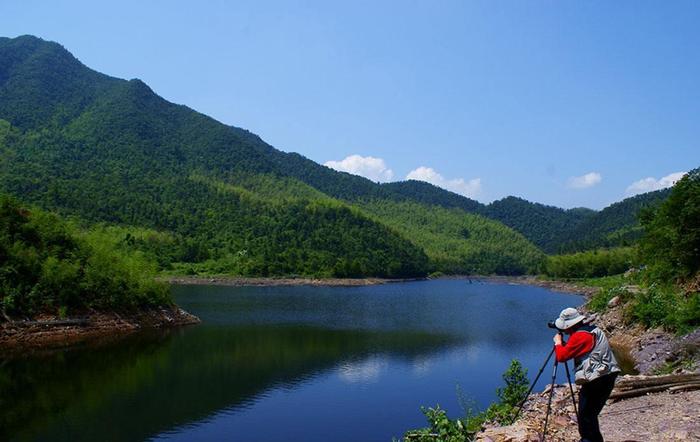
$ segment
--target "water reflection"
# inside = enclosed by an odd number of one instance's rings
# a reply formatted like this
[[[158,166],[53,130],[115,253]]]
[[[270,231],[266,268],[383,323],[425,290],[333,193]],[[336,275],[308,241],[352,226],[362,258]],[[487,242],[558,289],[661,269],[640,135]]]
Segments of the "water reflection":
[[[374,352],[401,355],[408,358],[415,354],[437,351],[451,342],[447,336],[411,333],[371,332],[324,329],[300,326],[239,326],[235,327],[205,327],[172,333],[139,335],[119,344],[84,350],[63,352],[42,358],[25,358],[5,361],[0,371],[0,440],[12,436],[18,440],[46,439],[71,441],[80,440],[140,440],[174,426],[201,419],[222,408],[233,410],[245,406],[262,392],[275,386],[290,388],[343,360],[338,369],[340,377],[349,382],[367,381],[378,376],[383,363],[379,355],[363,360],[365,356]],[[102,434],[106,424],[110,429],[110,434]],[[80,426],[71,426],[71,422],[80,422]]]
[[[481,404],[489,401],[505,364],[513,356],[522,358],[527,366],[538,365],[550,342],[550,333],[542,324],[566,305],[579,303],[574,296],[556,295],[541,289],[491,285],[471,285],[468,292],[459,281],[435,281],[351,289],[294,287],[284,288],[177,287],[174,291],[179,303],[202,317],[202,325],[166,332],[141,334],[116,342],[40,355],[0,360],[0,440],[111,441],[157,438],[187,440],[215,440],[235,434],[239,440],[327,440],[328,426],[353,425],[345,440],[388,440],[420,422],[419,405],[456,403],[454,389],[457,382]],[[262,417],[277,422],[275,426],[264,424]]]
[[[388,367],[388,358],[377,356],[372,357],[358,361],[351,361],[340,364],[337,369],[339,378],[344,381],[350,383],[359,383],[357,382],[367,383],[376,382],[380,376]]]

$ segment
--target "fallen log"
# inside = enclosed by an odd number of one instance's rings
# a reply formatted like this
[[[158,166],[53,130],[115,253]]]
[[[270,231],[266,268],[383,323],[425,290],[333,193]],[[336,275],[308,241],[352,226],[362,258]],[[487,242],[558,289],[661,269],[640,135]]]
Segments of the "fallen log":
[[[691,384],[677,385],[679,386],[670,387],[668,391],[672,393],[682,391],[688,391],[700,389],[700,383],[689,383]]]
[[[692,373],[690,374],[678,374],[658,376],[625,376],[616,383],[615,388],[621,390],[655,386],[683,382],[700,382],[700,374]]]
[[[700,382],[675,382],[677,383],[672,383],[647,387],[622,390],[615,389],[612,393],[609,398],[613,400],[630,398],[644,395],[650,393],[654,393],[674,389],[671,391],[679,391],[691,386],[698,386],[700,389]]]

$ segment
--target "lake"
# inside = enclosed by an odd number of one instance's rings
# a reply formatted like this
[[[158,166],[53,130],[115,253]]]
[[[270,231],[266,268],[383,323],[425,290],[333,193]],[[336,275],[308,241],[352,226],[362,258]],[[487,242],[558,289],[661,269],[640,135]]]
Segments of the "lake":
[[[169,331],[140,333],[117,341],[94,344],[46,354],[0,360],[0,440],[40,441],[221,441],[390,441],[409,429],[426,426],[419,407],[440,404],[453,417],[460,417],[468,407],[485,408],[495,397],[495,389],[502,384],[501,375],[514,357],[524,362],[532,380],[551,349],[553,332],[545,325],[565,307],[582,304],[581,296],[558,293],[539,287],[449,279],[355,287],[265,287],[173,286],[172,291],[177,304],[202,318],[202,324]],[[548,384],[551,371],[546,368],[538,388]]]

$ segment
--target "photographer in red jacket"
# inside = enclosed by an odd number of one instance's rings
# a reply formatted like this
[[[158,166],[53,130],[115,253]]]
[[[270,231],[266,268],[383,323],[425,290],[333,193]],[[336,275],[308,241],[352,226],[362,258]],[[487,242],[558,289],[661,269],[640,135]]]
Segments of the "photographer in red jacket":
[[[599,428],[598,417],[612,391],[617,375],[621,371],[611,349],[606,336],[599,328],[585,323],[585,316],[581,314],[574,308],[567,308],[562,311],[559,317],[555,322],[556,328],[570,336],[565,344],[559,332],[554,336],[555,352],[557,362],[564,362],[574,358],[575,384],[580,385],[579,400],[579,420],[578,424],[581,442],[603,442],[603,438]]]

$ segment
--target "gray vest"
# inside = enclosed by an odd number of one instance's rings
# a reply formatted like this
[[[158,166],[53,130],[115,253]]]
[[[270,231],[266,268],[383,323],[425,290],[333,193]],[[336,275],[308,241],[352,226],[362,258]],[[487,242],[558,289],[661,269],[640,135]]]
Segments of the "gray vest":
[[[588,353],[574,359],[575,369],[575,383],[580,385],[587,383],[607,374],[621,372],[605,334],[599,328],[595,327],[590,330],[579,330],[592,334],[594,338],[594,348]]]

